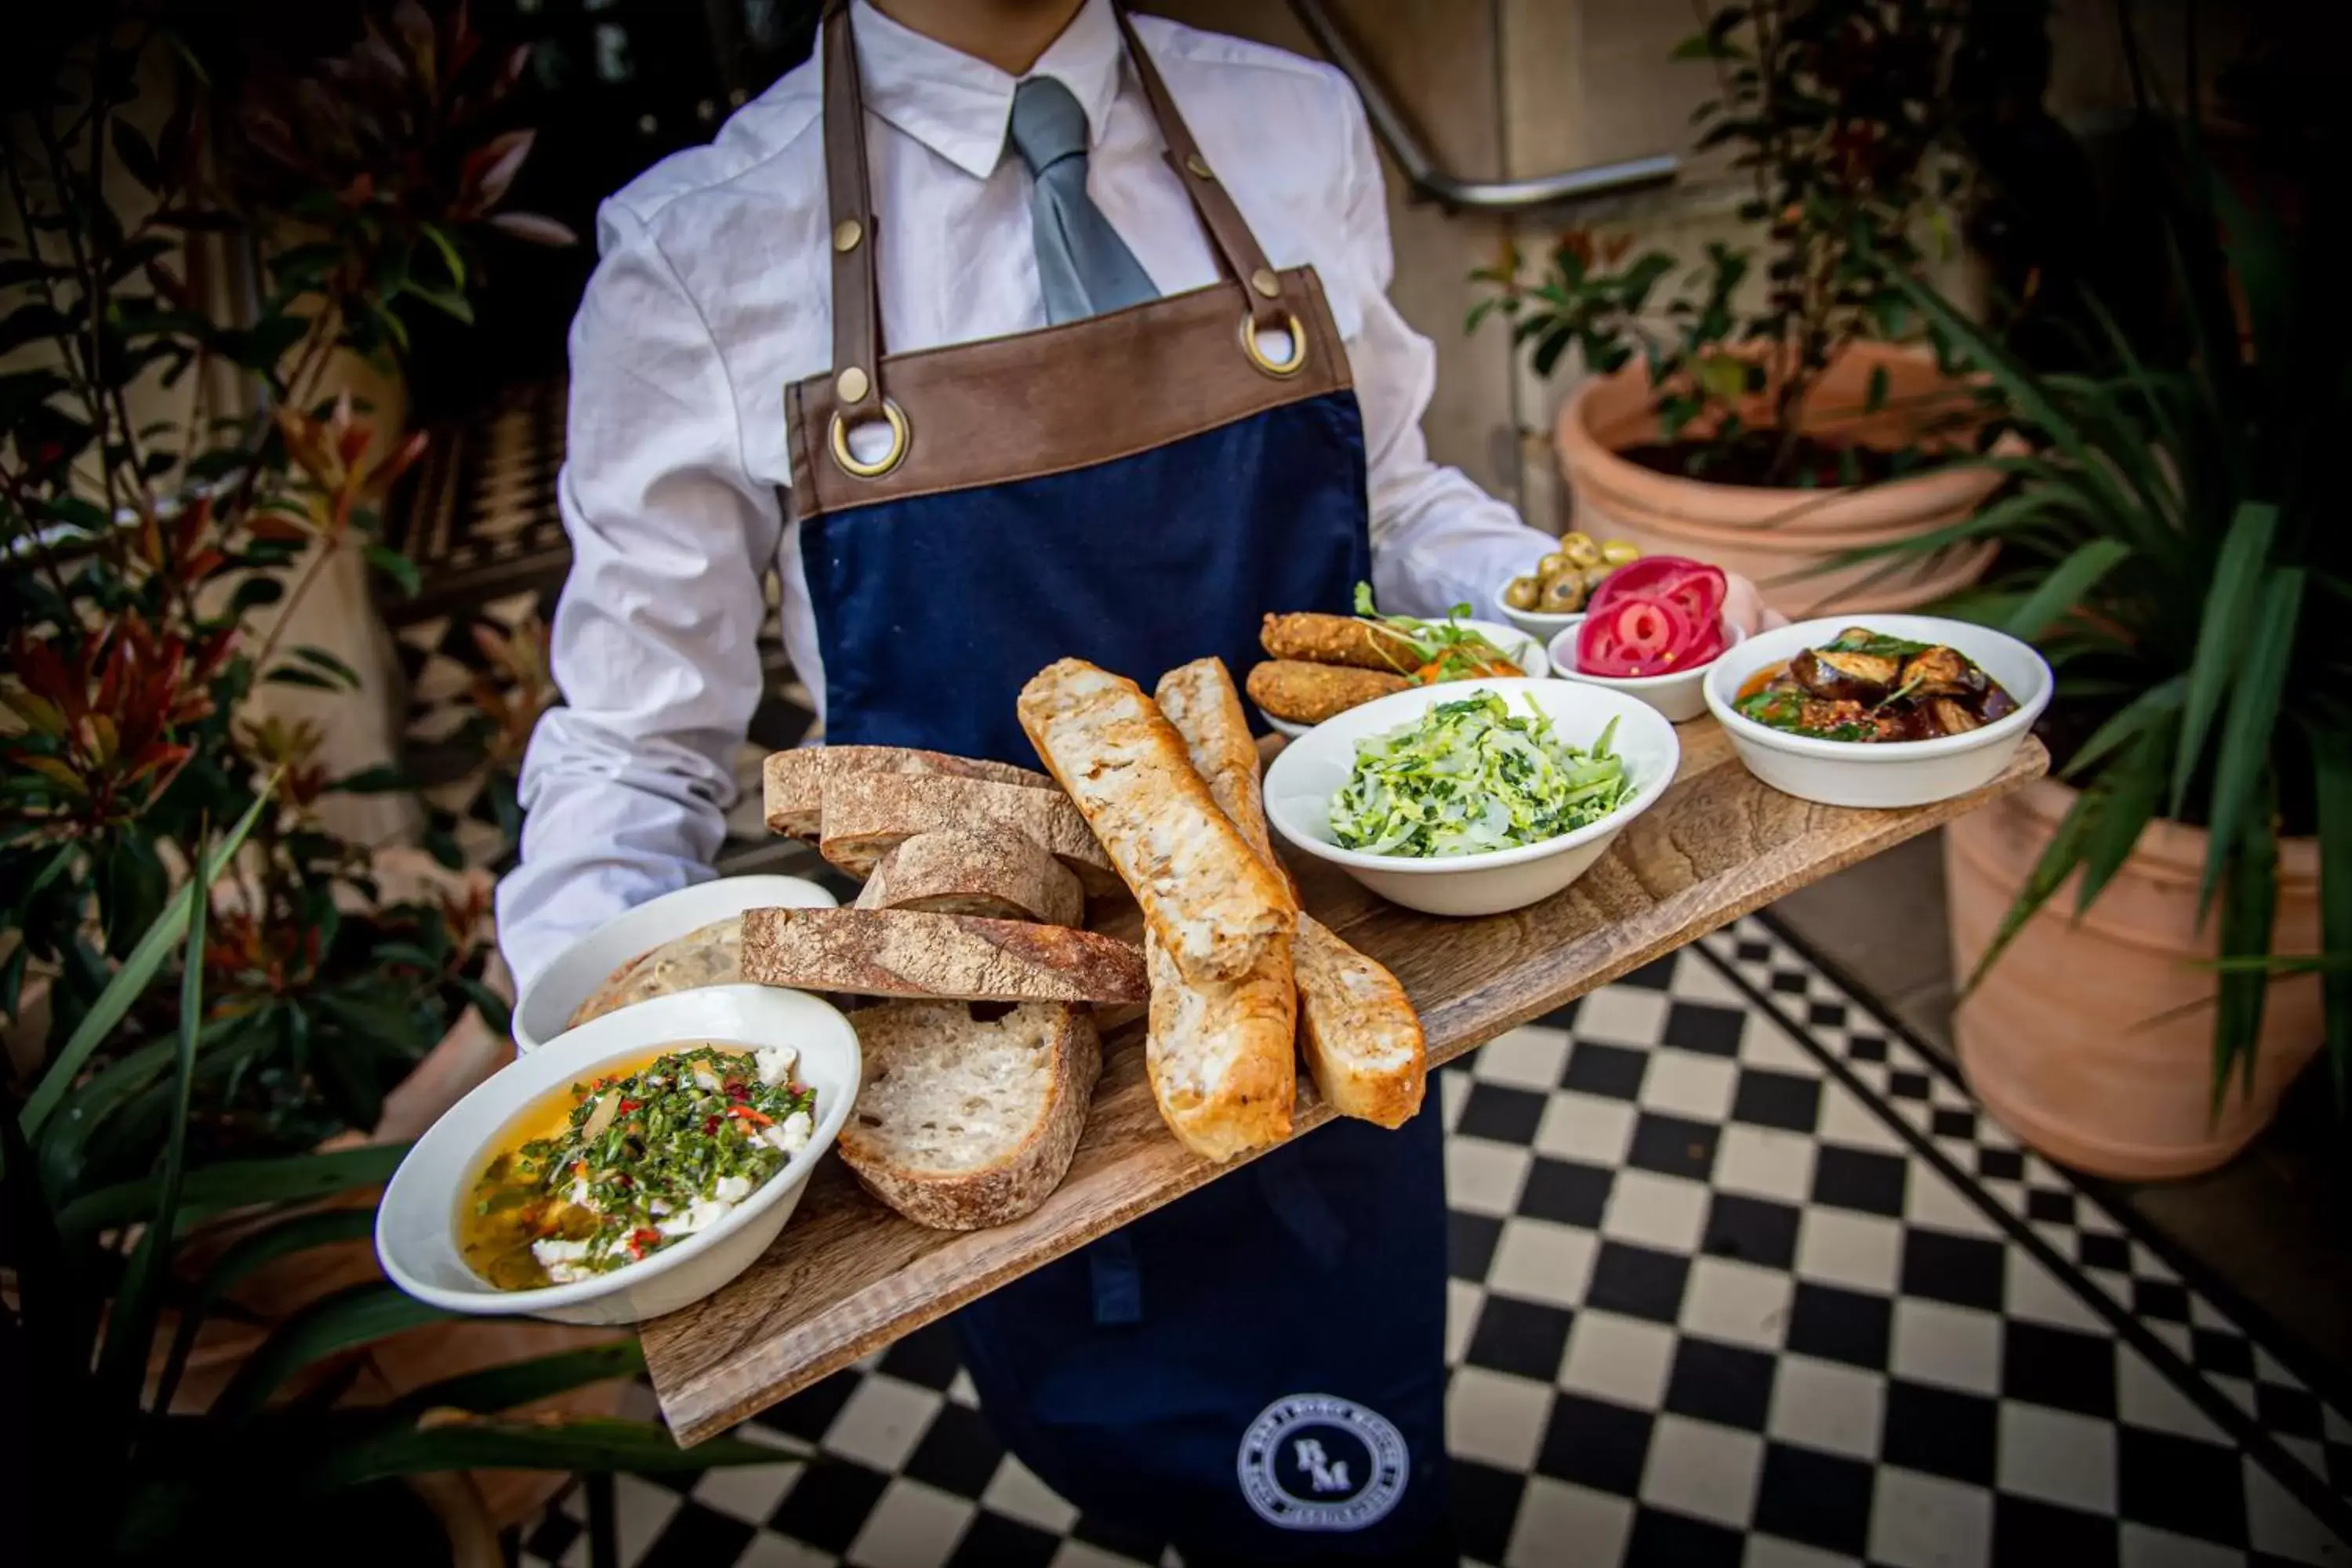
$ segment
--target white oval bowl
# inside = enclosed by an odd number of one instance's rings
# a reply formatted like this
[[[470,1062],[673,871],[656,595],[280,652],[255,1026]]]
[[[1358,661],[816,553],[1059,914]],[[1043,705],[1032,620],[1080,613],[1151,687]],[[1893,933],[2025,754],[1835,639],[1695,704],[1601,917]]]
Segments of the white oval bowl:
[[[374,1244],[386,1275],[405,1293],[446,1311],[486,1316],[522,1315],[593,1327],[635,1323],[677,1310],[715,1291],[740,1273],[772,1244],[795,1206],[815,1163],[832,1144],[853,1105],[862,1079],[862,1055],[856,1032],[839,1010],[805,993],[747,984],[701,988],[648,1000],[563,1034],[477,1087],[429,1129],[403,1161],[379,1203]],[[792,1045],[801,1055],[796,1075],[817,1092],[815,1129],[808,1145],[719,1222],[643,1259],[592,1279],[528,1290],[501,1290],[478,1276],[461,1256],[456,1232],[458,1210],[493,1143],[516,1118],[544,1096],[600,1068],[671,1043],[705,1039],[753,1046]]]
[[[780,874],[719,878],[679,889],[628,910],[574,942],[523,989],[512,1014],[512,1034],[519,1052],[528,1054],[564,1031],[573,1012],[622,965],[674,939],[754,907],[836,908],[835,895],[811,880]]]
[[[1283,749],[1266,773],[1264,790],[1269,817],[1285,839],[1313,857],[1336,864],[1377,895],[1409,909],[1439,915],[1477,917],[1518,909],[1562,890],[1591,867],[1628,824],[1654,804],[1675,775],[1680,750],[1674,729],[1653,708],[1636,699],[1589,686],[1546,679],[1520,679],[1466,681],[1391,694],[1328,720]],[[1517,712],[1530,700],[1549,717],[1562,740],[1588,749],[1612,717],[1620,721],[1612,748],[1622,758],[1634,785],[1634,794],[1612,814],[1580,830],[1541,842],[1487,853],[1444,858],[1410,858],[1343,849],[1334,842],[1328,818],[1329,804],[1352,772],[1357,742],[1421,718],[1433,703],[1482,691],[1498,691]]]
[[[1544,679],[1552,673],[1542,639],[1503,624],[1465,618],[1460,625],[1485,637],[1522,668],[1529,679]],[[1315,727],[1278,718],[1261,710],[1261,714],[1276,731],[1295,740]]]
[[[1669,722],[1679,723],[1694,720],[1707,710],[1703,687],[1706,674],[1721,658],[1681,670],[1649,677],[1618,678],[1583,672],[1579,666],[1575,646],[1578,631],[1569,631],[1556,638],[1549,651],[1552,667],[1559,679],[1589,684],[1637,698],[1658,710]],[[1746,633],[1727,619],[1721,626],[1727,643],[1726,655],[1744,640]]]
[[[1964,795],[1989,784],[2005,769],[2053,695],[2053,680],[2048,665],[2030,645],[2000,631],[1948,618],[1895,614],[1858,613],[1804,621],[1753,636],[1710,665],[1703,687],[1707,709],[1719,720],[1745,766],[1769,787],[1803,799],[1837,806],[1891,808],[1918,806]],[[1804,648],[1822,647],[1848,626],[1860,626],[1908,640],[1950,646],[1977,663],[2019,701],[2019,710],[1976,731],[1921,741],[1881,743],[1845,742],[1788,734],[1741,717],[1732,706],[1741,687],[1760,668],[1784,662]]]

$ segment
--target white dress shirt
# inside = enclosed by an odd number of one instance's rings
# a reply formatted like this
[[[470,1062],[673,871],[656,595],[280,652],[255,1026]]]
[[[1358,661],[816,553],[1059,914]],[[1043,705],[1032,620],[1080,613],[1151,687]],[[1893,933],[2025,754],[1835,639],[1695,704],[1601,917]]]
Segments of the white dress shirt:
[[[708,876],[735,792],[731,765],[762,689],[754,641],[763,617],[762,574],[780,570],[784,647],[823,713],[824,680],[797,538],[773,488],[790,481],[782,388],[831,365],[829,213],[824,185],[819,61],[812,59],[730,119],[713,143],[668,157],[602,205],[599,263],[572,328],[568,451],[558,490],[574,559],[553,626],[553,669],[567,702],[541,720],[522,769],[523,862],[499,888],[500,942],[519,981],[527,982],[572,939],[630,906]],[[1134,22],[1198,142],[1275,266],[1315,265],[1348,351],[1366,431],[1374,589],[1384,609],[1431,615],[1465,599],[1491,616],[1493,587],[1551,545],[1460,473],[1430,461],[1419,424],[1433,389],[1434,353],[1387,300],[1392,266],[1381,175],[1358,97],[1334,68],[1263,46],[1139,16]],[[1031,236],[1030,176],[1006,143],[1015,78],[902,26],[859,0],[852,13],[865,95],[885,345],[892,353],[1035,330],[1046,324]],[[1068,87],[1089,119],[1089,193],[1164,296],[1216,282],[1221,271],[1125,56],[1110,0],[1089,0],[1032,69]]]

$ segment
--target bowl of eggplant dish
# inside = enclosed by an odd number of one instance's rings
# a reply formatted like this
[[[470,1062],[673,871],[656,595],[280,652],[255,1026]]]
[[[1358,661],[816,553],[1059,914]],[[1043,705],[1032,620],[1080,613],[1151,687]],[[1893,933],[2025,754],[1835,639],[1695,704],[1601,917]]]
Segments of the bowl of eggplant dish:
[[[1801,622],[1755,636],[1729,650],[1708,670],[1705,700],[1749,770],[1769,785],[1794,796],[1835,805],[1902,808],[1950,798],[1990,784],[2003,770],[2052,697],[2050,668],[2029,645],[2000,632],[1954,619],[1905,615],[1861,615]]]

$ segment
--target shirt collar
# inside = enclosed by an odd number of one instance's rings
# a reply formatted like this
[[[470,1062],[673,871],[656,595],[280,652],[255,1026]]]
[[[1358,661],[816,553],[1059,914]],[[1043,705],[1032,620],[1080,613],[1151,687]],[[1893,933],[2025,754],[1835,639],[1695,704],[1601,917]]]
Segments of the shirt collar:
[[[856,0],[851,14],[866,110],[976,177],[985,178],[995,169],[1005,147],[1013,95],[1019,79],[890,19],[866,0]],[[1027,74],[1055,78],[1070,89],[1087,113],[1090,146],[1099,145],[1120,81],[1122,43],[1111,0],[1087,0]]]

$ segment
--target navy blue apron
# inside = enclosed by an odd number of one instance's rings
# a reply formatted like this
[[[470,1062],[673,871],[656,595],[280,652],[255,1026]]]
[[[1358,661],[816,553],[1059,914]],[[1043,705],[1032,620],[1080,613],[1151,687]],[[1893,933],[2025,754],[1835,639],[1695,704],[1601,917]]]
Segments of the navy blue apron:
[[[787,388],[795,519],[824,666],[829,741],[916,746],[1034,764],[1013,709],[1020,686],[1053,659],[1074,655],[1143,681],[1206,654],[1246,669],[1265,612],[1349,609],[1354,584],[1370,577],[1364,438],[1344,353],[1312,268],[1273,270],[1191,138],[1131,29],[1126,43],[1177,168],[1230,275],[1217,285],[1033,333],[884,357],[851,24],[837,5],[824,24],[825,136],[834,241],[835,370]],[[1434,1101],[1399,1132],[1348,1121],[1323,1129],[971,1305],[958,1318],[970,1369],[992,1423],[1031,1469],[1084,1510],[1172,1541],[1197,1563],[1445,1555],[1444,1418],[1444,1208]],[[860,453],[845,436],[868,422],[887,431],[887,450]]]

